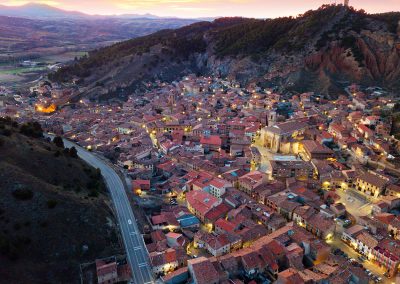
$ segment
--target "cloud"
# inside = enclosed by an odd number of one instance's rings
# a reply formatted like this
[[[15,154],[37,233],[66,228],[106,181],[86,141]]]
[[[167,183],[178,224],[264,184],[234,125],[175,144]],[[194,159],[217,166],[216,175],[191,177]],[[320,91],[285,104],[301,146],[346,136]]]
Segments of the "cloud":
[[[52,6],[57,6],[62,5],[61,3],[57,1],[47,0],[28,1],[24,0],[9,0],[7,1],[0,1],[0,4],[12,6],[17,6],[24,5],[29,3],[33,3],[44,4]]]
[[[222,3],[222,1],[214,0],[140,0],[142,1],[134,0],[123,0],[116,3],[117,6],[127,8],[160,8],[164,6],[167,7],[175,7],[178,5],[183,8],[186,7],[202,7],[208,9],[211,7]],[[223,1],[223,5],[228,5],[242,3],[242,4],[251,2],[255,2],[252,0],[227,0]]]

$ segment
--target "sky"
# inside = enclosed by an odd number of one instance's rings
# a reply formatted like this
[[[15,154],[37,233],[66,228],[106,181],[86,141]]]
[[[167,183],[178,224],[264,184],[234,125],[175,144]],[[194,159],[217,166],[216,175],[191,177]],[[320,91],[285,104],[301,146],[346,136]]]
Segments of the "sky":
[[[0,0],[0,4],[7,5],[22,5],[31,2],[47,4],[64,9],[84,12],[90,14],[140,14],[149,13],[161,16],[175,16],[183,18],[208,17],[231,16],[237,16],[261,18],[273,18],[283,16],[295,16],[311,9],[315,9],[323,4],[336,3],[332,0],[246,0],[226,0],[222,1],[218,0],[30,0]],[[400,0],[350,0],[350,5],[358,9],[363,9],[370,13],[393,11],[400,11]],[[337,0],[337,4],[343,1]]]

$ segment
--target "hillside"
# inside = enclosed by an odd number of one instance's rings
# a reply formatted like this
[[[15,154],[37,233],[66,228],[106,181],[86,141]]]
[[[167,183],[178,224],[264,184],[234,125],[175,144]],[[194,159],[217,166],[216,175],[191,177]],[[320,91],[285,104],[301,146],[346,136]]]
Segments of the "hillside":
[[[35,59],[41,56],[64,53],[70,51],[84,51],[112,44],[116,42],[150,34],[163,29],[178,28],[196,22],[197,20],[155,18],[153,19],[144,18],[116,17],[87,17],[77,18],[55,19],[51,17],[47,19],[30,19],[19,17],[12,17],[0,16],[0,62],[14,61],[18,60]]]
[[[117,235],[117,231],[109,200],[100,173],[76,157],[73,150],[66,150],[41,138],[41,128],[36,124],[19,125],[3,118],[0,122],[0,265],[1,283],[79,283],[79,264],[85,262],[120,252]]]
[[[138,89],[143,81],[156,79],[167,80],[174,80],[188,73],[217,74],[236,79],[243,83],[254,82],[264,86],[273,85],[296,91],[312,90],[328,94],[336,94],[342,83],[357,82],[367,85],[377,85],[392,89],[399,89],[400,61],[400,46],[398,26],[400,13],[392,13],[372,15],[339,5],[326,5],[314,11],[309,11],[295,18],[291,17],[264,20],[237,18],[224,18],[209,22],[198,23],[175,30],[160,31],[152,35],[131,40],[91,52],[89,57],[50,75],[50,80],[67,81],[76,76],[82,78],[83,96],[98,97],[123,96]]]

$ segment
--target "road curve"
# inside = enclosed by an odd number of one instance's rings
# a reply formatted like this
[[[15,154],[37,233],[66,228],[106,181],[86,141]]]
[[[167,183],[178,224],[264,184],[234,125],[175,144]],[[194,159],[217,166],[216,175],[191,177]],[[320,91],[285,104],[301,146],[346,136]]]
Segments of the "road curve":
[[[116,213],[124,243],[127,256],[132,272],[132,279],[134,284],[146,284],[155,283],[154,277],[149,262],[149,256],[142,236],[131,208],[130,203],[120,176],[116,173],[114,169],[105,162],[76,144],[64,139],[64,145],[69,148],[73,146],[77,149],[78,156],[92,166],[96,168],[99,168],[109,190],[113,201]]]

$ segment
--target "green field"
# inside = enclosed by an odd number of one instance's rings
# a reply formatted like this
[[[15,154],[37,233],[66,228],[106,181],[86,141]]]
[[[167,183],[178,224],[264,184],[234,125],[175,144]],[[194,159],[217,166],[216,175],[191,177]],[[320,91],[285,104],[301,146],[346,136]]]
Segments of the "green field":
[[[12,68],[10,69],[6,67],[4,68],[0,68],[0,74],[11,75],[19,75],[24,73],[28,73],[42,71],[47,69],[48,68],[44,66],[42,67],[22,67]]]
[[[62,63],[74,60],[75,57],[79,58],[88,54],[87,52],[83,51],[70,51],[72,52],[68,52],[57,54],[40,57],[34,61],[45,62],[51,64],[53,64],[57,62],[62,62]]]
[[[30,82],[37,79],[41,74],[50,72],[47,66],[27,67],[16,66],[14,62],[0,62],[0,85],[14,86],[19,85]],[[75,57],[79,58],[88,54],[87,52],[83,51],[69,51],[58,53],[45,55],[32,59],[32,61],[48,65],[51,65],[59,62],[64,63],[74,60]]]

